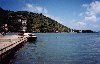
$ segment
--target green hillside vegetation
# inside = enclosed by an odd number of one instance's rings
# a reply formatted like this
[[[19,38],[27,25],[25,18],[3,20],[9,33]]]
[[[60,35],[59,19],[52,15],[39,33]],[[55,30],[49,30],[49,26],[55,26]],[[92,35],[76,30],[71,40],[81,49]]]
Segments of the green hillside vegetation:
[[[71,29],[65,26],[50,18],[45,16],[41,13],[40,14],[38,13],[29,12],[25,11],[19,11],[15,12],[13,11],[3,10],[1,7],[0,10],[0,26],[3,26],[1,25],[5,23],[8,24],[8,28],[10,32],[16,32],[20,31],[20,30],[22,26],[20,22],[18,22],[18,19],[23,17],[24,18],[28,19],[27,20],[27,30],[25,31],[30,32],[70,32]]]

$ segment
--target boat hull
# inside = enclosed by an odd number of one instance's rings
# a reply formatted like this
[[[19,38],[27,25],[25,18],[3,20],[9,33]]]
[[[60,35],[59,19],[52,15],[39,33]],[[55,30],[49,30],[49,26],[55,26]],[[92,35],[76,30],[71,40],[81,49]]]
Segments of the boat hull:
[[[29,42],[36,41],[37,39],[37,37],[35,36],[30,36],[28,39]]]

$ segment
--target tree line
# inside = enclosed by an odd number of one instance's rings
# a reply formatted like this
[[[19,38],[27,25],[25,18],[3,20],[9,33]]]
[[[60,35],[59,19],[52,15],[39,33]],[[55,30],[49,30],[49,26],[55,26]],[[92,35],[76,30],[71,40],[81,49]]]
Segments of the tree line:
[[[8,31],[11,32],[17,32],[21,30],[22,26],[21,22],[19,22],[19,19],[22,19],[23,21],[23,18],[27,20],[27,23],[26,28],[27,26],[26,32],[70,32],[71,30],[71,29],[65,26],[50,18],[45,16],[41,13],[40,14],[38,13],[29,12],[25,11],[16,11],[18,12],[7,10],[3,10],[1,7],[0,10],[0,27],[2,27],[3,24],[8,24]],[[0,30],[1,32],[2,30],[0,28]]]

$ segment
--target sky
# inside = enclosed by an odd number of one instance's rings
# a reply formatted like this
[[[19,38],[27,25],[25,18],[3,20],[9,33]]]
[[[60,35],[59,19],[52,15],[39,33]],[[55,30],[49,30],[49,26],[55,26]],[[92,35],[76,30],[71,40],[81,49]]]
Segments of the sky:
[[[27,11],[37,13],[43,13],[44,15],[53,19],[64,25],[70,27],[68,28],[77,29],[90,29],[96,31],[100,31],[100,0],[0,0],[0,7],[6,10],[21,11]]]

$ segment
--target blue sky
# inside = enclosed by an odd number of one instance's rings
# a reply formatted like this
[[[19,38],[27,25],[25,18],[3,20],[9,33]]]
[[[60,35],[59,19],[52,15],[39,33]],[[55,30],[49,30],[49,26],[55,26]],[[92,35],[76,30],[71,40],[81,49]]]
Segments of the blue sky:
[[[9,10],[20,11],[18,10],[27,11],[38,13],[42,13],[46,16],[51,17],[53,19],[54,19],[68,27],[76,29],[89,29],[99,31],[100,29],[99,30],[100,24],[100,0],[0,0],[0,7],[4,8],[3,9]]]

